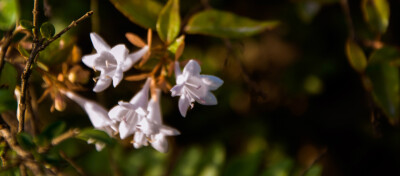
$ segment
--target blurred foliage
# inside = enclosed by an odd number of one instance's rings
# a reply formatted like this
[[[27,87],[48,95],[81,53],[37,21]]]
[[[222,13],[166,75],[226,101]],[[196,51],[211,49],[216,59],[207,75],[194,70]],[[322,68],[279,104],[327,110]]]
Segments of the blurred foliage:
[[[218,105],[207,107],[198,104],[188,112],[188,118],[180,118],[176,98],[170,98],[169,92],[162,95],[162,110],[165,123],[175,127],[181,132],[180,136],[168,139],[171,145],[170,152],[166,154],[160,153],[150,147],[138,149],[132,148],[131,139],[120,141],[110,137],[104,132],[91,128],[90,121],[80,107],[68,100],[65,112],[49,111],[55,102],[47,97],[35,107],[37,129],[16,135],[17,144],[31,152],[35,160],[45,163],[46,167],[56,167],[65,175],[80,175],[79,171],[62,156],[60,152],[76,163],[87,175],[175,175],[184,176],[251,175],[274,176],[303,175],[309,176],[328,175],[400,175],[398,164],[400,160],[399,100],[400,63],[399,38],[400,2],[384,0],[300,0],[272,1],[204,0],[187,1],[181,0],[70,0],[66,1],[50,0],[40,0],[40,35],[48,39],[66,27],[70,22],[91,9],[96,11],[90,22],[83,23],[53,43],[39,55],[37,66],[55,75],[55,79],[67,79],[73,62],[83,67],[79,57],[93,52],[88,33],[95,30],[111,45],[123,42],[130,49],[136,50],[124,36],[127,31],[135,33],[146,39],[147,28],[153,28],[153,44],[162,44],[167,53],[165,58],[176,54],[184,46],[181,61],[195,58],[202,64],[202,73],[220,76],[225,83],[215,94],[218,98]],[[9,56],[0,76],[0,110],[3,118],[9,113],[14,113],[18,104],[13,93],[23,68],[21,63],[29,56],[32,37],[21,34],[13,38],[13,44],[8,54],[12,55],[13,65]],[[0,38],[17,24],[28,30],[32,29],[32,2],[24,0],[0,0]],[[97,101],[109,110],[120,100],[129,100],[141,86],[142,82],[122,81],[119,86],[99,94],[91,92],[94,82],[90,81],[82,85],[80,94]],[[31,99],[36,100],[44,93],[42,75],[35,70],[31,80]],[[11,161],[18,161],[18,155],[1,141],[0,146],[0,155]],[[8,167],[0,169],[0,175],[20,175],[17,163],[6,163]],[[78,127],[78,134],[53,146],[53,140]],[[147,72],[157,64],[158,58],[152,56],[143,67]],[[95,147],[99,142],[107,146],[98,152]],[[127,75],[139,73],[137,69],[132,69]]]

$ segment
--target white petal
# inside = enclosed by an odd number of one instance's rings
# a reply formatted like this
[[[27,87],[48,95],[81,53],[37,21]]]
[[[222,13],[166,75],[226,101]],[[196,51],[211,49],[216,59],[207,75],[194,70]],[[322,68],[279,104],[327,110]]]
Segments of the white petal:
[[[208,93],[204,98],[203,96],[202,101],[199,101],[197,102],[203,105],[217,105],[218,103],[216,98],[213,93],[209,92]]]
[[[148,103],[148,99],[149,89],[151,81],[151,78],[148,78],[142,89],[130,100],[130,103],[138,106],[144,108],[142,109],[146,109]]]
[[[109,78],[104,78],[100,77],[100,78],[96,83],[95,87],[93,89],[94,92],[101,92],[103,91],[110,86],[112,80]]]
[[[223,80],[215,76],[209,75],[200,75],[201,79],[205,85],[207,85],[209,90],[215,90],[219,88],[223,83]]]
[[[94,68],[101,71],[101,72],[105,72],[102,74],[108,74],[108,72],[111,72],[117,68],[117,64],[118,64],[116,59],[115,58],[111,53],[107,52],[102,52],[102,53],[98,55],[98,56],[94,61]]]
[[[184,85],[176,85],[170,90],[171,92],[171,96],[173,97],[182,95],[183,91],[183,89]]]
[[[177,80],[179,75],[180,76],[182,74],[180,66],[178,61],[175,61],[174,65],[175,67],[175,77]]]
[[[95,145],[97,151],[100,151],[106,146],[105,143],[100,142],[96,142]]]
[[[93,68],[95,66],[95,62],[98,57],[100,57],[100,54],[96,53],[97,54],[86,55],[82,57],[82,62],[87,66],[91,68]]]
[[[114,120],[121,121],[124,115],[126,115],[128,111],[127,109],[121,106],[117,105],[115,106],[110,110],[108,114],[110,118]]]
[[[154,99],[151,99],[149,103],[148,108],[149,113],[147,117],[149,120],[156,124],[161,124],[162,122],[162,117],[161,110],[160,106],[159,101],[155,101]]]
[[[91,34],[90,32],[90,37],[93,45],[95,49],[97,52],[98,53],[105,52],[103,51],[108,51],[110,50],[110,46],[97,34],[93,32]]]
[[[73,93],[68,91],[69,92],[63,92],[67,97],[74,101],[78,104],[85,110],[89,117],[90,121],[91,121],[93,126],[98,129],[102,129],[103,127],[111,125],[113,122],[111,121],[105,108],[104,108],[98,104],[92,101],[88,100]]]
[[[168,126],[162,125],[160,129],[159,129],[161,134],[165,135],[166,136],[173,136],[180,135],[180,132],[174,128]]]
[[[142,147],[142,146],[146,146],[148,145],[147,142],[146,137],[143,133],[139,132],[136,132],[134,136],[134,141],[133,145],[136,149]]]
[[[200,74],[201,70],[200,65],[196,62],[198,61],[192,60],[190,60],[185,66],[183,70],[183,74],[185,75],[189,74],[187,75],[193,75],[195,76]]]
[[[125,139],[127,137],[131,135],[135,132],[136,128],[137,118],[129,117],[131,118],[127,118],[126,121],[121,121],[119,127],[119,131],[120,137],[121,139]]]
[[[164,153],[168,152],[168,142],[165,136],[164,136],[160,134],[158,135],[156,135],[155,139],[156,140],[151,143],[151,144],[153,147],[154,148],[160,152]]]
[[[182,116],[185,117],[188,109],[190,105],[190,102],[188,98],[186,98],[184,94],[182,95],[181,96],[179,100],[179,110]]]
[[[117,68],[117,69],[114,73],[113,78],[112,76],[113,83],[113,87],[115,87],[120,83],[123,78],[123,73],[121,69]]]
[[[110,53],[114,56],[118,63],[119,64],[124,64],[124,62],[128,54],[128,51],[125,45],[123,44],[119,44],[115,46],[111,49]]]
[[[153,122],[146,118],[143,118],[141,122],[138,125],[138,129],[140,126],[140,131],[147,135],[155,134],[159,132],[159,125],[154,124]]]
[[[125,71],[129,70],[134,64],[138,61],[148,52],[149,48],[150,47],[146,46],[137,51],[133,53],[128,55],[127,59],[126,59],[124,64],[122,68]]]

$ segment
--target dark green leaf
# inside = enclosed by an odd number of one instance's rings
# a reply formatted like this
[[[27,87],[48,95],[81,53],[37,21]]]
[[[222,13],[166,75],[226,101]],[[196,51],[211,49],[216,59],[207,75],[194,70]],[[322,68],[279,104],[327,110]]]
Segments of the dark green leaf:
[[[199,176],[219,176],[223,165],[225,161],[225,157],[226,153],[224,146],[221,144],[214,144],[208,148],[203,157],[202,163],[203,163],[199,173]]]
[[[46,49],[41,52],[38,58],[39,61],[46,65],[50,66],[62,63],[63,62],[69,58],[65,56],[67,56],[71,53],[74,44],[74,40],[68,39],[69,38],[63,36],[61,39],[55,40],[57,41],[51,43]],[[62,45],[59,43],[63,43]]]
[[[18,50],[21,55],[27,58],[29,58],[29,54],[30,55],[28,51],[26,50],[19,44],[18,46]]]
[[[294,161],[289,158],[286,158],[282,159],[273,163],[270,163],[269,165],[263,173],[262,176],[268,176],[285,175],[290,175],[292,169],[294,165]]]
[[[317,164],[315,165],[313,165],[305,174],[305,176],[320,176],[322,173],[322,166]]]
[[[271,29],[277,26],[280,23],[277,21],[258,21],[250,19],[245,17],[239,16],[230,12],[215,10],[207,10],[196,14],[192,16],[185,28],[186,32],[190,34],[200,34],[213,36],[217,37],[228,38],[239,38],[251,36],[261,32],[267,29]]]
[[[175,39],[178,34],[179,34],[180,29],[180,25],[179,4],[179,0],[169,0],[165,6],[163,8],[158,17],[156,28],[160,38],[165,42],[168,44]]]
[[[394,47],[388,46],[384,46],[384,47],[377,50],[372,53],[368,62],[368,64],[376,64],[385,62],[396,63],[400,61],[400,53],[398,49]]]
[[[42,24],[40,28],[40,32],[42,36],[48,39],[54,36],[55,32],[55,30],[54,25],[49,22],[46,22]]]
[[[112,144],[112,140],[109,136],[108,134],[103,131],[98,130],[89,128],[90,129],[85,129],[80,132],[77,136],[78,139],[82,139],[83,140],[88,141],[89,139],[94,140],[98,142],[101,142],[105,144]]]
[[[373,64],[369,65],[366,72],[371,81],[373,90],[372,91],[373,96],[374,100],[382,109],[392,123],[396,123],[398,119],[399,111],[399,88],[400,82],[399,71],[397,67],[392,66],[388,63],[382,63],[378,64]]]
[[[368,22],[372,29],[379,32],[380,33],[385,33],[386,30],[389,24],[389,20],[390,12],[389,4],[387,0],[363,0],[362,3],[362,8],[364,16],[364,19]]]
[[[32,136],[27,133],[23,132],[19,133],[18,133],[16,137],[18,144],[23,148],[27,150],[31,150],[35,148],[35,144],[34,144]]]
[[[260,152],[256,152],[247,154],[242,156],[238,156],[230,160],[225,169],[223,175],[226,176],[236,176],[251,175],[255,175],[260,164],[262,157],[263,156],[261,150]]]
[[[17,102],[14,98],[14,97],[13,93],[9,91],[4,89],[0,89],[0,113],[9,110],[16,110],[17,108]]]
[[[14,66],[6,62],[3,68],[3,69],[0,74],[0,88],[6,88],[11,92],[13,93],[16,85],[17,84],[18,76],[17,70],[14,67]]]
[[[40,135],[44,137],[48,140],[50,140],[58,136],[64,132],[66,128],[66,123],[62,121],[57,121],[49,125],[44,129]]]
[[[158,15],[162,8],[162,4],[156,1],[152,0],[110,0],[111,3],[122,13],[130,20],[135,23],[143,27],[148,28],[156,29],[156,20],[157,22]]]
[[[0,2],[0,29],[3,30],[9,30],[15,23],[17,19],[18,11],[16,0],[3,0],[1,1]]]
[[[22,27],[29,30],[33,28],[34,28],[34,27],[31,21],[25,20],[20,20],[20,22],[19,22]]]
[[[354,41],[350,40],[348,40],[346,44],[346,52],[348,60],[353,69],[360,73],[364,72],[366,67],[367,67],[367,60],[365,55],[363,51]]]

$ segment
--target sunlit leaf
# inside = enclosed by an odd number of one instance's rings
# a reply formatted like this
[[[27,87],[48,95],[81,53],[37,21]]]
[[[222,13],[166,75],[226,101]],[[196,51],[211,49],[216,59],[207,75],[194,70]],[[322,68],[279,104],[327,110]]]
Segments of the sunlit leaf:
[[[48,39],[54,36],[55,32],[55,30],[54,25],[49,22],[46,22],[42,24],[40,28],[40,32],[43,37]]]
[[[20,20],[19,22],[22,27],[29,30],[33,28],[34,28],[34,27],[31,21],[25,20]]]
[[[33,143],[33,139],[32,136],[27,133],[23,132],[19,133],[16,136],[17,141],[20,146],[25,149],[28,150],[34,149],[36,147],[34,141]]]
[[[26,58],[28,58],[30,54],[28,54],[30,53],[21,46],[23,45],[18,45],[18,48],[17,48],[20,54]]]
[[[152,0],[110,0],[111,3],[122,13],[131,21],[143,27],[155,29],[158,16],[162,8],[162,4],[156,1]]]
[[[392,66],[388,63],[380,63],[376,64],[370,64],[367,69],[367,74],[371,81],[373,90],[372,91],[373,96],[374,100],[382,109],[392,123],[396,123],[398,119],[399,111],[399,88],[400,82],[399,71],[397,67]],[[373,58],[369,59],[373,61]]]
[[[348,60],[353,69],[360,73],[364,72],[365,69],[367,65],[367,60],[365,55],[363,51],[354,41],[350,40],[348,40],[346,44],[346,52]]]
[[[163,8],[158,17],[156,28],[160,38],[165,42],[169,44],[170,42],[174,40],[177,35],[179,34],[180,28],[179,4],[179,0],[169,0],[165,6]]]
[[[17,4],[16,0],[1,0],[0,3],[0,29],[3,30],[9,30],[15,23],[17,19],[18,11]]]
[[[280,23],[277,21],[258,21],[237,15],[230,12],[217,10],[207,10],[196,14],[192,16],[185,28],[186,32],[190,34],[200,34],[213,36],[217,37],[228,38],[238,38],[251,36],[261,32],[267,29],[271,29],[277,26]]]
[[[108,136],[108,134],[103,131],[101,131],[94,129],[92,129],[88,128],[90,129],[85,129],[80,132],[77,136],[78,139],[81,139],[87,141],[90,139],[107,144],[111,144],[112,143],[112,139]]]
[[[387,0],[363,0],[362,3],[362,8],[364,16],[364,19],[368,22],[372,29],[377,31],[384,34],[389,24],[389,20],[390,12],[389,4]]]
[[[179,54],[179,53],[180,52],[180,54],[181,55],[183,50],[181,51],[177,52],[179,48],[180,47],[185,44],[185,36],[183,35],[181,36],[174,41],[174,42],[169,45],[168,50],[173,53],[175,53],[173,54]]]

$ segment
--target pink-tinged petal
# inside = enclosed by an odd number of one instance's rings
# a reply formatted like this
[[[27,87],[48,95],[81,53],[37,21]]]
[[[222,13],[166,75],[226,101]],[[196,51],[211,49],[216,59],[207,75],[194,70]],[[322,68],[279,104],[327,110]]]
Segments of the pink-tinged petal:
[[[90,32],[90,37],[93,45],[95,49],[97,52],[98,53],[105,52],[103,51],[108,51],[110,50],[110,46],[97,34],[93,32],[91,34]]]
[[[160,133],[166,136],[173,136],[180,135],[180,132],[174,128],[168,126],[162,125],[160,129],[159,128]]]
[[[223,83],[224,81],[221,79],[215,76],[209,75],[200,75],[202,82],[206,85],[207,85],[209,90],[215,90],[219,88]]]
[[[182,96],[181,94],[178,105],[179,106],[179,110],[182,116],[185,117],[188,109],[190,105],[191,102],[190,102],[188,98],[186,98],[184,94]]]
[[[143,87],[130,101],[130,103],[138,106],[139,107],[143,107],[141,108],[146,109],[148,103],[148,99],[149,89],[151,81],[151,78],[148,78]]]
[[[98,129],[101,129],[106,126],[112,125],[113,122],[111,121],[105,108],[104,108],[98,104],[93,101],[91,101],[77,95],[77,94],[67,91],[68,92],[63,92],[67,97],[74,101],[82,107],[86,112],[89,117],[90,121],[91,121],[93,126]]]
[[[175,70],[175,77],[177,80],[179,75],[180,76],[182,74],[179,62],[177,61],[176,60],[174,64]]]
[[[101,92],[103,91],[110,86],[112,80],[110,78],[106,78],[100,77],[99,81],[98,79],[95,86],[93,89],[94,92]]]
[[[114,73],[113,78],[112,76],[113,83],[113,87],[115,87],[122,81],[123,77],[123,73],[121,69],[117,68],[117,69]]]
[[[170,90],[171,92],[171,96],[173,97],[182,95],[184,85],[176,85]]]
[[[160,152],[164,153],[168,152],[168,142],[165,136],[161,134],[157,134],[159,135],[156,135],[154,141],[151,143],[152,147]]]
[[[146,118],[143,118],[139,124],[138,122],[138,127],[136,128],[140,129],[140,131],[147,135],[150,135],[158,133],[159,129],[158,127],[159,125],[154,124],[152,121]]]
[[[97,54],[92,54],[83,56],[82,58],[82,62],[87,66],[91,68],[93,68],[95,66],[95,62],[98,57],[100,57],[100,54],[96,53]]]
[[[122,68],[124,72],[125,71],[129,70],[137,61],[138,61],[148,52],[149,48],[150,47],[146,46],[137,51],[133,53],[128,55],[127,59],[126,59],[124,64]]]
[[[143,146],[147,146],[147,144],[148,146],[146,137],[143,133],[139,132],[136,132],[134,136],[134,140],[133,138],[134,141],[133,146],[137,149]]]
[[[127,114],[129,110],[119,105],[114,106],[111,110],[110,110],[108,114],[111,119],[114,120],[121,121],[123,117]]]
[[[202,101],[198,101],[200,104],[205,105],[217,105],[218,103],[216,98],[213,93],[209,92],[208,93],[204,98],[203,96]]]
[[[114,56],[118,63],[119,64],[124,64],[124,62],[128,54],[128,51],[125,45],[123,44],[119,44],[115,46],[111,49],[110,53]]]
[[[201,70],[200,66],[197,61],[193,60],[190,60],[185,66],[183,70],[183,75],[189,75],[196,76],[200,74]]]

